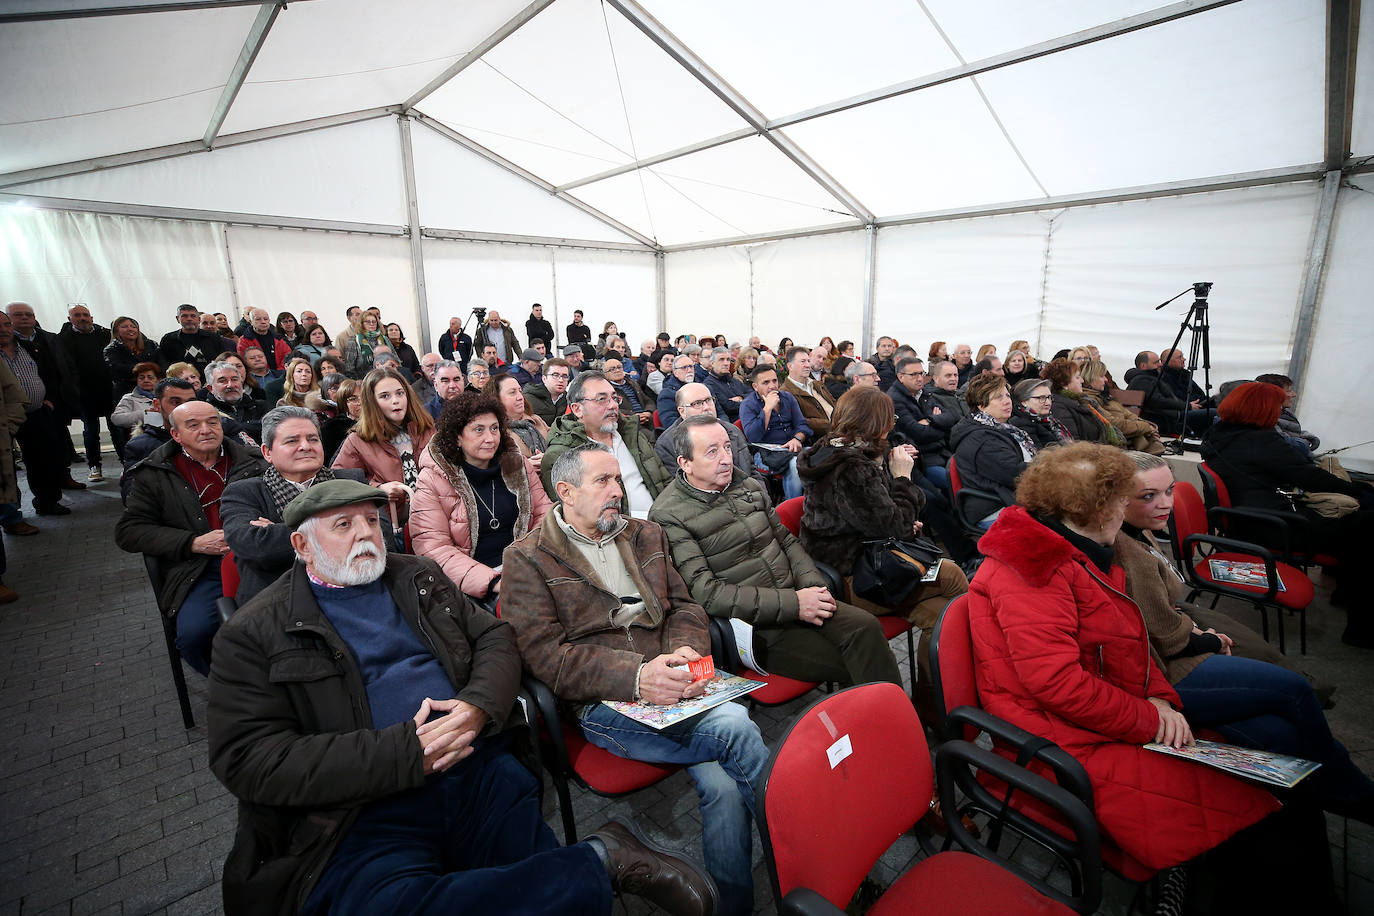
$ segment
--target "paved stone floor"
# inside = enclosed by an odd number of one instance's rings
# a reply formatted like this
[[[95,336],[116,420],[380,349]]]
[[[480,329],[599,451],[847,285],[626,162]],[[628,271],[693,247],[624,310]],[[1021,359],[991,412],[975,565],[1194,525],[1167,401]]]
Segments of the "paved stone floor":
[[[111,533],[121,507],[114,478],[68,496],[71,517],[30,519],[44,531],[37,537],[5,537],[10,569],[4,580],[21,594],[19,602],[0,608],[0,822],[0,915],[52,913],[194,914],[220,911],[218,877],[235,825],[235,805],[207,768],[204,727],[205,681],[187,670],[197,727],[183,728],[159,625],[140,559],[115,548]],[[1374,772],[1374,712],[1365,691],[1374,671],[1374,654],[1345,648],[1338,642],[1342,616],[1325,606],[1325,587],[1311,613],[1309,669],[1341,686],[1330,724],[1367,771]],[[666,845],[699,853],[699,817],[688,778],[682,774],[629,798],[608,800],[574,788],[573,801],[579,833],[589,832],[614,814],[629,814]],[[1374,829],[1328,818],[1336,872],[1351,913],[1374,913]],[[911,862],[916,842],[906,835],[874,870],[877,880],[888,882]],[[756,714],[770,745],[811,698]],[[760,913],[774,912],[762,859],[755,870]],[[1129,889],[1111,883],[1103,913],[1125,912]],[[546,817],[560,830],[551,788],[546,794]],[[628,901],[627,912],[650,912],[636,901]]]

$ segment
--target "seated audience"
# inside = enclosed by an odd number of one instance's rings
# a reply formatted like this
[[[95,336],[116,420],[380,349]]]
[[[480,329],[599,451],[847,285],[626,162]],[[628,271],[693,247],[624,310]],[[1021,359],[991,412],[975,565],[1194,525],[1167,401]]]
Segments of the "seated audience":
[[[222,595],[221,559],[229,550],[221,524],[221,500],[226,484],[260,475],[265,467],[261,456],[243,444],[224,437],[218,412],[209,404],[192,399],[171,411],[171,439],[127,472],[129,484],[125,509],[115,528],[115,543],[124,551],[143,554],[160,612],[175,619],[177,651],[196,672],[209,674],[211,642],[221,621],[215,604]]]
[[[388,497],[354,481],[336,480],[313,486],[283,513],[299,563],[230,619],[218,644],[210,692],[208,723],[211,769],[240,803],[240,824],[222,877],[226,911],[276,910],[321,913],[460,911],[610,913],[614,888],[637,892],[673,912],[708,914],[714,897],[704,877],[684,861],[650,850],[626,822],[614,822],[575,846],[560,849],[540,810],[538,781],[509,751],[503,733],[519,687],[520,661],[511,627],[469,603],[428,559],[386,553],[378,508]],[[295,659],[298,669],[324,663],[333,675],[308,681],[278,676],[281,659]]]
[[[1179,699],[1148,651],[1148,639],[1139,609],[1124,595],[1125,573],[1114,561],[1113,544],[1120,529],[1127,497],[1134,489],[1135,465],[1119,450],[1093,443],[1077,443],[1047,450],[1030,466],[1017,488],[1017,505],[1005,510],[980,544],[987,558],[971,585],[969,611],[978,692],[985,710],[1054,743],[1082,763],[1092,783],[1095,816],[1103,833],[1144,867],[1156,870],[1184,863],[1233,837],[1253,855],[1244,864],[1251,868],[1266,855],[1271,865],[1303,858],[1304,887],[1285,892],[1272,886],[1247,892],[1245,875],[1225,869],[1216,877],[1228,900],[1265,901],[1284,893],[1326,906],[1331,898],[1324,823],[1292,805],[1268,820],[1280,806],[1264,789],[1217,770],[1146,750],[1142,744],[1153,741],[1179,747],[1194,740]]]
[[[830,594],[824,577],[772,509],[763,484],[737,470],[728,437],[716,418],[700,416],[687,419],[678,435],[681,471],[654,503],[649,519],[664,527],[676,567],[696,600],[710,614],[726,620],[737,617],[753,626],[754,652],[764,669],[795,679],[859,684],[880,681],[901,684],[896,662],[876,617]],[[773,372],[761,367],[756,373]]]
[[[302,407],[287,405],[276,407],[263,417],[261,453],[268,463],[261,476],[239,480],[225,487],[222,502],[222,518],[225,541],[232,552],[241,581],[234,597],[241,606],[290,570],[296,557],[290,543],[290,530],[283,520],[283,513],[290,502],[313,485],[340,478],[365,483],[363,471],[354,469],[333,470],[324,466],[324,454],[318,421],[312,412]],[[389,482],[380,488],[386,493],[401,485]],[[390,537],[390,523],[381,522],[385,534]]]
[[[414,551],[437,562],[451,581],[466,594],[478,599],[494,597],[500,592],[502,553],[508,545],[537,526],[553,505],[540,484],[538,468],[521,455],[506,427],[504,410],[493,396],[468,392],[448,404],[441,415],[433,438],[421,455],[419,480],[411,512]]]
[[[1106,420],[1117,436],[1109,436],[1108,443],[1157,455],[1164,453],[1165,448],[1159,437],[1159,431],[1156,425],[1131,412],[1128,408],[1111,396],[1112,381],[1105,365],[1099,360],[1093,359],[1082,365],[1081,375],[1083,383],[1081,395],[1082,403],[1089,407],[1097,416]]]
[[[1014,502],[1017,477],[1036,456],[1037,449],[1029,435],[1009,422],[1012,411],[1012,400],[1004,378],[988,374],[971,379],[966,396],[973,413],[958,422],[950,436],[962,485],[998,495],[1000,504],[982,497],[970,497],[965,503],[967,516],[986,531],[1004,508]]]
[[[796,457],[812,437],[812,431],[806,423],[797,399],[779,388],[778,374],[772,367],[764,365],[755,370],[753,380],[754,392],[742,402],[740,420],[745,436],[754,448],[756,465],[781,476],[785,498],[791,498],[802,495],[801,481],[797,474]]]
[[[357,423],[347,436],[332,463],[333,468],[359,468],[366,472],[369,484],[375,486],[388,482],[400,482],[413,491],[418,477],[418,458],[431,439],[435,428],[432,418],[414,398],[408,384],[400,373],[391,369],[379,369],[368,373],[362,383],[360,416]]]
[[[1116,561],[1126,572],[1126,592],[1142,611],[1154,658],[1182,700],[1184,714],[1194,728],[1215,728],[1230,743],[1319,761],[1323,766],[1299,785],[1298,795],[1316,800],[1324,809],[1370,823],[1374,815],[1374,784],[1351,760],[1345,748],[1331,735],[1318,694],[1302,674],[1278,665],[1284,658],[1258,635],[1221,613],[1179,607],[1184,585],[1152,534],[1166,531],[1173,504],[1174,475],[1163,458],[1136,451],[1127,453],[1137,468],[1121,531],[1114,543]],[[1213,625],[1194,621],[1190,614],[1211,616]]]
[[[1076,441],[1102,442],[1121,446],[1125,441],[1096,410],[1083,397],[1083,380],[1079,363],[1069,359],[1057,359],[1051,361],[1043,371],[1044,377],[1051,382],[1052,390],[1051,414],[1063,424]]]
[[[522,456],[529,460],[537,471],[541,468],[543,453],[547,446],[549,428],[540,417],[531,413],[521,385],[510,375],[501,375],[489,381],[483,390],[483,395],[497,399],[504,410],[507,433]]]
[[[800,536],[801,545],[812,559],[829,565],[844,577],[845,601],[876,615],[901,614],[922,631],[918,680],[912,691],[923,722],[937,722],[934,683],[930,680],[929,645],[937,618],[949,601],[968,590],[968,579],[954,562],[941,562],[935,582],[917,586],[906,598],[891,606],[876,604],[852,593],[854,565],[865,541],[890,537],[907,539],[922,532],[921,514],[926,500],[920,487],[911,482],[915,463],[912,445],[890,447],[887,440],[895,420],[883,393],[875,388],[861,387],[844,394],[837,403],[829,438],[807,450],[798,463],[805,490]],[[899,364],[898,386],[902,383]]]
[[[732,423],[739,418],[740,404],[751,392],[751,387],[736,376],[732,370],[732,362],[728,348],[717,347],[709,354],[709,371],[704,383],[716,401],[717,415]]]
[[[828,433],[834,408],[834,400],[829,391],[813,373],[813,355],[803,347],[793,347],[785,357],[788,368],[788,376],[780,389],[795,397],[807,426],[811,428],[815,440],[823,440]]]
[[[552,358],[544,361],[540,379],[525,385],[522,390],[526,398],[530,411],[547,425],[551,426],[556,419],[567,411],[567,401],[566,392],[573,372],[567,361],[560,358]]]
[[[671,477],[654,454],[652,434],[640,425],[635,418],[622,415],[611,385],[600,371],[584,370],[574,378],[567,391],[569,411],[552,424],[541,469],[541,475],[546,493],[553,497],[552,465],[564,451],[591,442],[598,442],[612,451],[620,467],[625,494],[622,511],[637,518],[645,518],[654,500]]]
[[[1030,437],[1037,450],[1074,441],[1071,433],[1051,412],[1053,397],[1051,384],[1047,379],[1031,378],[1017,383],[1013,390],[1013,413],[1009,420],[1010,424],[1020,429]]]
[[[751,825],[754,795],[769,753],[744,706],[730,702],[661,730],[632,721],[599,702],[609,700],[670,704],[704,689],[682,666],[711,653],[707,618],[669,561],[668,540],[658,525],[623,516],[618,461],[603,445],[587,443],[563,451],[550,467],[559,503],[538,528],[505,550],[502,614],[515,628],[524,665],[562,700],[576,706],[585,738],[599,747],[629,759],[686,765],[700,797],[704,859],[721,893],[721,913],[753,913]],[[579,374],[573,388],[583,383],[590,372]]]
[[[708,415],[717,418],[729,439],[735,466],[748,477],[755,472],[748,444],[742,431],[734,424],[719,418],[716,412],[716,400],[704,384],[692,382],[679,388],[676,397],[680,420],[661,432],[655,444],[655,451],[670,475],[676,476],[679,471],[678,458],[682,453],[681,445],[678,440],[683,421],[693,416]]]
[[[1224,481],[1234,507],[1299,512],[1307,523],[1294,533],[1294,548],[1334,555],[1337,586],[1330,601],[1347,609],[1347,623],[1342,639],[1349,645],[1374,649],[1374,581],[1370,574],[1369,558],[1374,555],[1374,491],[1368,484],[1349,482],[1329,473],[1297,454],[1275,428],[1286,394],[1277,386],[1252,381],[1234,389],[1218,407],[1219,420],[1204,436],[1201,449],[1203,459]],[[1359,510],[1339,518],[1324,517],[1284,492],[1297,490],[1309,493],[1339,493],[1359,500]],[[1277,549],[1274,527],[1238,519],[1232,521],[1236,536]]]

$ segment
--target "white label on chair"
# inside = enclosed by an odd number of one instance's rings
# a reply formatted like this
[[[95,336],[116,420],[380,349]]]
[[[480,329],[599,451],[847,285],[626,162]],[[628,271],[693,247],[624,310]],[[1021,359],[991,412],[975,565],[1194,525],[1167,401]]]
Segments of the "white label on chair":
[[[827,754],[831,769],[833,769],[841,762],[853,753],[850,737],[848,734],[843,734],[840,738],[827,748]]]

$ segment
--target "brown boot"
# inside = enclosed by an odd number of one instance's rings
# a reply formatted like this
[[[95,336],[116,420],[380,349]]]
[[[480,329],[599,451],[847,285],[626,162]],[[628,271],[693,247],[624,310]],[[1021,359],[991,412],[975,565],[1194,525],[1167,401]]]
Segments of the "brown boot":
[[[717,891],[710,877],[691,863],[649,840],[628,820],[616,817],[587,838],[598,840],[605,850],[607,868],[613,888],[617,891],[635,894],[676,916],[713,916],[717,905]]]

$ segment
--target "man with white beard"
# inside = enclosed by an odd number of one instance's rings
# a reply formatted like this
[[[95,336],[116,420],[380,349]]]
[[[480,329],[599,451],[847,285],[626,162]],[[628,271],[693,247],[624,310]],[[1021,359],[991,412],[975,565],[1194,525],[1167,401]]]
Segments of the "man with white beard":
[[[513,711],[522,668],[512,628],[463,596],[429,558],[386,553],[380,512],[388,495],[355,480],[328,480],[311,485],[282,512],[296,557],[293,568],[237,611],[219,631],[212,665],[208,714],[209,757],[213,772],[241,802],[236,842],[223,871],[224,910],[227,914],[332,913],[610,913],[613,890],[640,894],[668,912],[710,916],[716,895],[708,880],[688,861],[648,848],[628,822],[612,821],[577,845],[560,847],[540,812],[539,782],[509,751],[504,729]]]

